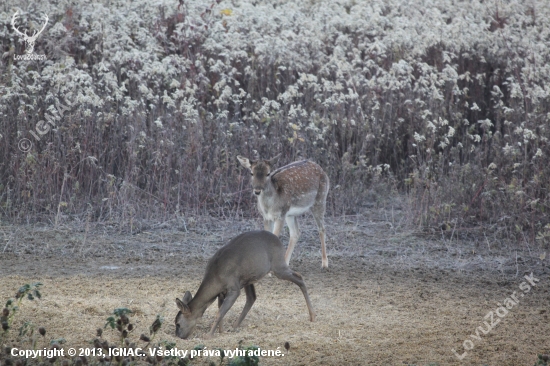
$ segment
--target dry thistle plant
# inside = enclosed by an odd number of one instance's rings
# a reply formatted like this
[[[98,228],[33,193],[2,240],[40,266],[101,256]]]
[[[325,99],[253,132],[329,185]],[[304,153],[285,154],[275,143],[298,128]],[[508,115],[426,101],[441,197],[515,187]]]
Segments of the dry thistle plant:
[[[13,298],[8,299],[1,313],[0,318],[1,329],[0,332],[0,345],[9,338],[16,339],[16,343],[12,343],[13,346],[20,344],[20,347],[24,347],[28,349],[36,350],[38,346],[38,340],[40,336],[45,341],[46,330],[43,326],[38,328],[38,335],[35,331],[36,327],[31,321],[24,321],[21,326],[15,338],[9,336],[9,333],[13,326],[16,315],[19,311],[24,299],[31,301],[42,298],[41,293],[39,289],[43,283],[33,283],[31,284],[26,284],[20,287]],[[5,357],[2,357],[2,353],[0,350],[0,359],[5,358],[8,362],[13,362],[11,359],[11,347],[7,347],[1,351],[5,351]],[[23,361],[19,359],[13,364],[18,365]],[[37,360],[42,362],[42,355]],[[25,343],[30,343],[26,347]],[[49,343],[45,342],[45,346]]]
[[[154,344],[153,340],[160,330],[164,320],[159,314],[149,328],[149,336],[142,333],[138,339],[146,344],[140,346],[134,341],[130,341],[130,336],[136,330],[135,325],[130,321],[131,310],[126,308],[118,308],[113,311],[113,315],[108,317],[104,329],[109,327],[118,333],[119,345],[110,344],[103,337],[104,333],[102,328],[98,328],[96,332],[97,338],[93,339],[94,348],[103,349],[105,356],[101,358],[104,362],[108,362],[112,363],[114,361],[120,365],[124,364],[128,364],[142,360],[152,364],[158,364],[166,358],[157,356],[153,357],[143,351],[149,348],[163,346],[163,348],[169,350],[175,346],[175,343],[164,341]],[[124,350],[128,356],[114,355],[109,351],[116,348]],[[167,359],[172,362],[177,359],[172,357]]]

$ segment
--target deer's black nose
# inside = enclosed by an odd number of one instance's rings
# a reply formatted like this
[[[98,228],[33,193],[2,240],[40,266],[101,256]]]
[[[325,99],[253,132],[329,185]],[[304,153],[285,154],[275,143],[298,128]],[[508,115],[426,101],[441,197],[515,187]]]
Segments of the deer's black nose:
[[[261,194],[261,190],[254,190],[254,194],[256,195],[260,195]]]

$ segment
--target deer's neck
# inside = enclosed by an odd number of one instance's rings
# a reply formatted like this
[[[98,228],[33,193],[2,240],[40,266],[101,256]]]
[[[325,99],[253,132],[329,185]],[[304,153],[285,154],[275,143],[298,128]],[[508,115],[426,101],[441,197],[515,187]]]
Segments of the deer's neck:
[[[272,211],[273,211],[276,193],[275,187],[271,181],[263,188],[261,194],[258,198],[258,206],[259,210],[264,218],[264,219],[269,220],[274,220]]]
[[[262,192],[262,195],[267,198],[270,198],[276,194],[276,191],[275,186],[272,180],[273,179],[269,179]]]
[[[215,282],[209,281],[206,277],[201,284],[195,295],[188,305],[190,308],[192,313],[198,315],[196,316],[201,317],[210,304],[215,300],[219,293],[223,292],[223,289],[215,284]]]

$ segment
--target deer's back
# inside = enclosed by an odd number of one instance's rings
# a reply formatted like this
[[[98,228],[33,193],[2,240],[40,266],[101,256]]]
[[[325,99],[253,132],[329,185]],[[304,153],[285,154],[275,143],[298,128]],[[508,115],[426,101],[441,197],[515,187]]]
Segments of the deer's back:
[[[219,249],[210,260],[207,266],[205,276],[205,280],[209,277],[215,277],[217,281],[223,282],[229,285],[233,285],[238,281],[241,287],[245,285],[259,280],[272,270],[272,265],[280,265],[284,260],[284,249],[282,244],[278,237],[267,231],[250,231],[242,234],[234,238],[228,243]]]
[[[290,215],[299,215],[310,209],[318,197],[323,196],[318,194],[320,190],[326,195],[329,187],[327,175],[319,165],[309,160],[295,162],[274,171],[271,175],[273,185],[277,195],[273,197],[262,197],[259,202],[260,210],[263,214],[264,218],[273,219],[280,210],[286,211]]]
[[[322,182],[327,178],[326,174],[318,164],[308,160],[295,162],[275,170],[271,175],[272,181],[278,193],[284,195],[295,197],[318,190]]]

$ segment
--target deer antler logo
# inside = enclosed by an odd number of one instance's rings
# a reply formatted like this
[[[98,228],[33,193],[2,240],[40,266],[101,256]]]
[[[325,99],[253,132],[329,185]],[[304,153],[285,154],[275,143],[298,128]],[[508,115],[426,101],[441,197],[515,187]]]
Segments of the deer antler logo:
[[[15,32],[24,38],[24,40],[26,43],[26,48],[25,52],[29,55],[33,53],[35,41],[45,28],[47,24],[49,19],[45,13],[43,16],[45,22],[42,28],[38,31],[35,30],[32,36],[27,35],[26,32],[24,33],[18,30],[16,26],[15,27],[15,22],[18,17],[18,11],[12,16],[11,24]]]

